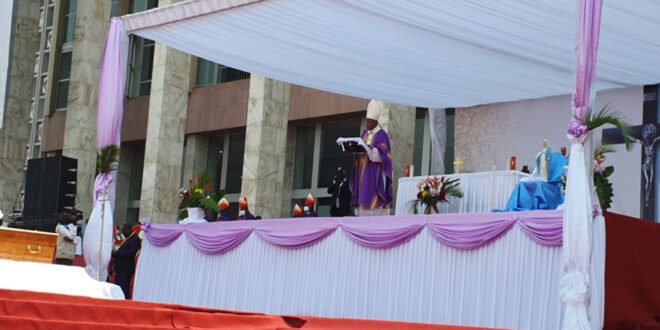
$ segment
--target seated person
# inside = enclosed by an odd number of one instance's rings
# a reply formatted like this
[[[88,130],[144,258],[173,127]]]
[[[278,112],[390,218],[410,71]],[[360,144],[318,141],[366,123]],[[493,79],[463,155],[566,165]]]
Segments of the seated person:
[[[224,198],[223,198],[218,202],[219,210],[220,210],[218,216],[216,220],[219,221],[227,221],[232,220],[229,215],[229,209],[230,205],[228,201]]]
[[[256,220],[255,216],[250,212],[248,205],[247,197],[245,196],[243,199],[239,200],[239,213],[238,220]]]
[[[303,213],[301,217],[305,218],[316,217],[317,217],[317,213],[314,211],[315,201],[316,201],[314,197],[309,193],[306,199],[306,204],[303,208]]]
[[[541,176],[535,180],[533,174],[531,180],[519,182],[512,193],[505,210],[510,211],[544,210],[557,209],[564,201],[564,194],[562,188],[562,179],[568,159],[559,152],[552,153],[549,147],[545,146],[543,151],[537,157],[537,168],[534,172]]]

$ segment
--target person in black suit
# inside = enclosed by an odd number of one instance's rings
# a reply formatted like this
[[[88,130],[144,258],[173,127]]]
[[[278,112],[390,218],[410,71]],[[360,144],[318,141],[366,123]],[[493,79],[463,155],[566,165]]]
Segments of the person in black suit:
[[[122,227],[122,232],[126,238],[122,243],[112,254],[114,261],[115,277],[115,284],[119,285],[124,293],[126,299],[130,299],[130,286],[132,278],[135,272],[135,258],[141,246],[141,240],[137,234],[133,230],[133,226],[126,222]]]
[[[332,182],[328,187],[327,192],[332,194],[330,214],[334,217],[352,216],[353,212],[351,207],[352,199],[352,194],[350,189],[350,185],[347,180],[347,171],[338,166],[338,170]]]

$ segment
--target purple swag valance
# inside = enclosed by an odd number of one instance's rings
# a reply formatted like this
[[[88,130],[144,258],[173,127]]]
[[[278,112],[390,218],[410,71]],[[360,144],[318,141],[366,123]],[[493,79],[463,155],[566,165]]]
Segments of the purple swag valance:
[[[173,224],[151,224],[146,220],[143,225],[145,236],[150,243],[161,248],[171,244],[184,234],[190,243],[201,252],[207,254],[218,254],[225,253],[237,247],[253,232],[261,239],[271,244],[285,248],[302,248],[318,243],[340,228],[355,243],[368,248],[384,249],[396,247],[409,241],[426,228],[432,236],[445,245],[464,250],[480,248],[496,240],[517,224],[526,235],[539,244],[549,246],[562,246],[562,211],[534,211],[526,212],[426,215],[391,217],[364,217],[297,219],[277,219],[262,221],[238,221],[183,225]]]

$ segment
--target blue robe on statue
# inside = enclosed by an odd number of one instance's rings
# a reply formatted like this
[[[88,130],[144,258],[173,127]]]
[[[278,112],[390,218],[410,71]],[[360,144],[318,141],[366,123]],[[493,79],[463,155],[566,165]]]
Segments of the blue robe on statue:
[[[562,176],[564,173],[567,160],[560,152],[550,153],[550,162],[548,168],[548,181],[527,181],[519,182],[511,195],[506,207],[505,211],[551,210],[555,209],[564,202],[564,194],[562,190]],[[542,154],[541,157],[546,156]]]
[[[353,195],[353,206],[357,206],[371,210],[381,208],[391,208],[393,199],[393,191],[392,187],[393,175],[392,156],[390,143],[388,135],[381,127],[374,135],[370,147],[378,150],[381,162],[372,162],[367,153],[356,153],[354,159],[354,164],[353,173],[350,184]],[[366,129],[361,135],[361,138],[366,141],[368,132]]]

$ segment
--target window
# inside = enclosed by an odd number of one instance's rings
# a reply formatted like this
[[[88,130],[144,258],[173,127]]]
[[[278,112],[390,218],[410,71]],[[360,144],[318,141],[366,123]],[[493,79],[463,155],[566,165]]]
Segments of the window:
[[[336,139],[340,137],[350,137],[359,136],[362,122],[359,118],[329,123],[298,127],[296,131],[296,141],[292,188],[291,212],[296,203],[303,207],[307,194],[311,192],[317,199],[317,213],[321,216],[329,216],[331,198],[326,189],[336,172],[338,166],[346,168],[350,176],[353,165],[353,156],[349,153],[344,153],[336,143]]]
[[[225,189],[226,193],[241,193],[242,176],[245,142],[245,134],[239,135],[231,135],[229,138],[229,146],[228,159],[233,160],[228,163],[226,173],[226,184]]]
[[[59,68],[57,74],[57,78],[55,94],[55,109],[58,110],[66,109],[68,105],[68,96],[70,84],[70,80],[72,60],[72,53],[75,30],[77,5],[77,0],[65,0],[63,3],[63,24],[62,37],[63,35],[61,50],[59,56]]]
[[[236,69],[212,62],[202,58],[198,58],[197,65],[197,75],[195,85],[195,87],[199,87],[206,86],[228,82],[245,79],[249,79],[250,75],[249,73]]]
[[[429,130],[426,128],[428,124],[427,122],[428,112],[424,109],[417,109],[415,126],[414,139],[413,158],[414,172],[414,176],[420,176],[422,172],[423,174],[422,167],[424,157],[425,135],[429,135],[427,143],[430,147],[430,137]],[[430,149],[427,158],[430,158]],[[431,160],[427,159],[426,164]],[[424,172],[428,174],[428,170]]]
[[[114,17],[119,16],[119,0],[111,0],[111,10],[110,17]]]
[[[296,134],[296,145],[294,165],[294,174],[293,189],[307,189],[311,188],[313,167],[314,151],[316,126],[310,126],[308,127],[298,127]]]
[[[235,218],[238,216],[238,201],[240,196],[242,181],[243,158],[245,143],[245,134],[235,134],[209,138],[209,147],[207,165],[214,192],[225,190],[225,198],[231,202],[229,211],[230,217]],[[228,152],[228,157],[224,157],[226,152]]]
[[[72,53],[73,52],[70,51],[61,53],[60,58],[60,64],[57,78],[58,76],[56,95],[56,109],[65,109],[68,104],[68,97],[70,77],[71,69]]]
[[[151,40],[141,38],[140,42],[141,56],[141,63],[139,72],[138,91],[138,96],[150,95],[151,85],[151,79],[153,71],[153,62],[155,46],[155,42]]]
[[[64,8],[63,6],[64,12],[64,44],[73,42],[74,37],[76,20],[77,0],[65,0],[63,2]]]
[[[207,161],[207,168],[209,172],[210,178],[212,185],[212,190],[217,193],[221,190],[222,176],[223,157],[224,147],[224,135],[219,137],[213,137],[209,138],[209,145]]]
[[[138,223],[139,217],[140,204],[142,184],[145,153],[145,147],[143,144],[138,146],[128,146],[129,150],[132,149],[131,166],[131,177],[129,185],[127,210],[126,217],[126,222],[131,223]]]
[[[155,41],[138,37],[133,37],[132,52],[130,70],[130,85],[128,91],[130,97],[136,97],[149,95],[151,88],[151,81],[153,70],[153,61],[155,49]],[[129,9],[129,13],[134,13],[143,11],[157,7],[159,1],[155,0],[133,0],[130,4]]]

